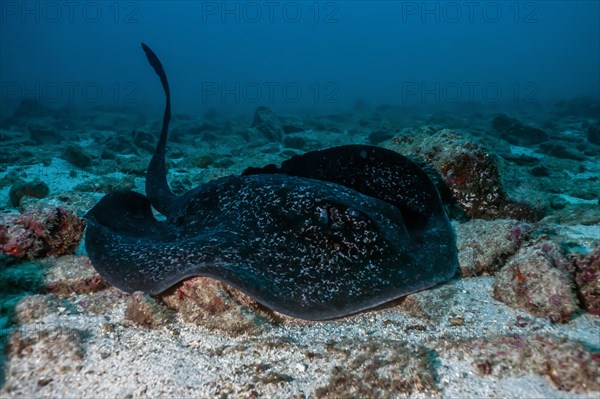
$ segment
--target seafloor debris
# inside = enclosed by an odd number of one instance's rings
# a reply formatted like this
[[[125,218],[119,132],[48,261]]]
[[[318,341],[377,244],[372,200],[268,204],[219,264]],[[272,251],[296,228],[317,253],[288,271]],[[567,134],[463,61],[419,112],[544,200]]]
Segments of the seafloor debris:
[[[33,118],[44,118],[52,116],[56,111],[42,105],[34,99],[28,98],[24,98],[19,104],[12,114],[2,121],[4,126],[9,127],[12,125],[23,125]]]
[[[502,219],[490,221],[477,219],[454,225],[457,235],[457,240],[459,263],[462,275],[466,277],[484,274],[492,274],[502,267],[505,261],[516,252],[531,230],[531,225],[515,220],[508,220]]]
[[[587,140],[591,143],[598,145],[600,145],[600,121],[594,125],[588,127],[587,132]]]
[[[168,324],[172,315],[167,308],[148,295],[141,292],[135,292],[129,298],[125,312],[125,318],[130,321],[139,326],[150,328],[156,328]]]
[[[277,142],[282,140],[284,132],[283,124],[276,114],[269,108],[265,106],[261,106],[256,109],[253,122],[250,126],[262,133],[268,140]]]
[[[135,180],[130,176],[126,176],[122,178],[118,178],[109,176],[103,176],[92,180],[91,179],[80,184],[74,187],[73,191],[80,192],[91,192],[108,193],[123,190],[132,190],[135,186]]]
[[[92,156],[85,151],[84,149],[77,145],[71,143],[65,150],[61,157],[73,165],[79,168],[84,169],[88,167],[92,164]]]
[[[27,129],[29,130],[31,139],[38,145],[58,144],[63,139],[55,128],[49,125],[41,123],[31,123],[27,125]]]
[[[574,312],[578,309],[576,296],[572,282],[573,265],[562,253],[559,245],[551,241],[540,241],[521,248],[496,275],[493,296],[497,299],[512,307],[527,311],[538,316],[548,317],[552,322],[568,322]]]
[[[9,198],[10,202],[14,207],[18,207],[23,197],[27,196],[35,198],[43,198],[49,195],[49,188],[46,183],[40,180],[27,181],[29,182],[19,181],[15,182],[11,187],[9,193]]]
[[[231,335],[249,334],[254,335],[261,333],[278,320],[275,314],[240,292],[216,280],[204,277],[196,277],[184,281],[160,296],[165,304],[179,313],[184,321],[193,323],[203,326],[207,329],[221,331]]]
[[[478,146],[468,142],[455,149],[455,152],[445,159],[439,159],[436,165],[450,191],[461,207],[470,217],[487,219],[506,218],[533,220],[537,218],[531,206],[523,202],[515,202],[508,197],[504,190],[498,168],[493,157]]]
[[[500,133],[500,137],[512,144],[523,145],[532,145],[542,143],[548,140],[549,137],[547,133],[540,129],[522,124],[521,122],[504,114],[500,114],[494,118],[492,125],[495,130]]]
[[[29,208],[19,214],[13,213],[0,213],[0,253],[14,257],[26,259],[40,258],[50,256],[57,256],[73,253],[80,243],[85,225],[85,221],[63,207],[42,206]]]
[[[42,261],[47,267],[44,273],[44,289],[46,292],[53,293],[60,297],[66,297],[72,294],[86,294],[93,293],[108,288],[108,283],[99,275],[94,270],[87,256],[74,256],[71,255]]]
[[[540,335],[525,337],[517,335],[508,335],[495,338],[484,338],[464,341],[458,344],[458,349],[463,348],[461,352],[471,359],[476,372],[481,375],[490,375],[503,378],[509,375],[521,375],[534,373],[548,378],[556,388],[564,391],[581,392],[600,390],[600,352],[594,351],[579,342],[566,339]],[[457,344],[447,343],[442,345],[448,348]]]
[[[583,308],[592,314],[600,316],[600,247],[593,252],[585,256],[581,256],[575,259],[575,280],[578,292]]]
[[[455,131],[447,129],[435,130],[431,133],[410,135],[410,139],[406,140],[406,131],[392,139],[392,144],[386,145],[390,149],[419,158],[432,165],[440,175],[441,179],[462,210],[471,218],[492,219],[502,218],[524,220],[536,220],[540,218],[540,211],[525,202],[516,201],[508,196],[503,186],[501,176],[495,158],[479,145],[464,139]]]
[[[543,143],[539,145],[541,152],[547,155],[563,159],[569,159],[579,161],[583,161],[585,158],[575,149],[571,149],[564,145],[559,142],[553,141],[555,142],[549,142]]]

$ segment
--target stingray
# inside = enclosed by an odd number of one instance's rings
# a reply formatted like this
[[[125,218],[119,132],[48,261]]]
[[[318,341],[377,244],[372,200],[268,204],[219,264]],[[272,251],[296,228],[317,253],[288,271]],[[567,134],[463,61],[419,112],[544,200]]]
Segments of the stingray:
[[[272,310],[297,318],[316,320],[336,318],[371,308],[402,296],[431,287],[452,278],[458,266],[455,237],[436,188],[425,172],[409,159],[391,150],[365,145],[346,145],[297,155],[280,164],[247,169],[239,176],[229,176],[210,181],[181,195],[175,195],[168,185],[165,161],[165,151],[171,112],[169,86],[164,68],[153,51],[142,43],[147,59],[162,82],[166,100],[161,133],[146,175],[146,196],[133,191],[119,191],[105,195],[87,214],[86,250],[93,266],[111,285],[130,293],[138,290],[156,296],[184,279],[194,276],[207,276],[221,281],[243,292]],[[155,218],[152,208],[164,216],[163,221]]]

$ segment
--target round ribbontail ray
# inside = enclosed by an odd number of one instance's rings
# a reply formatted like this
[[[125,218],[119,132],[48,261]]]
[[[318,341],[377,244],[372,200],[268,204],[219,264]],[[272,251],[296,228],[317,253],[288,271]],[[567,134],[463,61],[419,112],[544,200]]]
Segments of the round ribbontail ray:
[[[191,276],[207,276],[221,281],[245,293],[269,308],[293,317],[315,320],[336,318],[370,308],[419,290],[425,289],[454,277],[458,264],[455,237],[435,186],[426,174],[411,160],[390,150],[367,145],[345,145],[295,156],[281,164],[248,169],[240,176],[230,176],[210,181],[177,197],[170,189],[166,178],[165,151],[171,114],[169,85],[161,62],[149,47],[141,44],[148,60],[161,80],[166,97],[166,103],[161,134],[146,175],[146,196],[132,191],[121,191],[106,195],[87,214],[86,250],[94,267],[109,283],[126,292],[142,291],[155,296]],[[164,221],[156,220],[152,208],[166,216]]]

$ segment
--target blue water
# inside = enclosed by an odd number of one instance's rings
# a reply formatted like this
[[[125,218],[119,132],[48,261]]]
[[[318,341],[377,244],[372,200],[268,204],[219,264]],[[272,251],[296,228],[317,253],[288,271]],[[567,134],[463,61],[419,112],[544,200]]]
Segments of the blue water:
[[[163,96],[140,48],[141,40],[149,44],[164,62],[172,86],[174,110],[199,115],[211,107],[234,112],[249,112],[259,105],[268,105],[277,112],[324,112],[346,108],[359,99],[373,105],[390,104],[454,105],[462,103],[519,105],[567,99],[583,95],[600,96],[600,6],[598,1],[492,1],[476,2],[357,1],[237,2],[149,1],[1,1],[0,6],[0,100],[2,115],[9,114],[23,97],[34,97],[44,105],[111,106],[141,105],[162,106]]]

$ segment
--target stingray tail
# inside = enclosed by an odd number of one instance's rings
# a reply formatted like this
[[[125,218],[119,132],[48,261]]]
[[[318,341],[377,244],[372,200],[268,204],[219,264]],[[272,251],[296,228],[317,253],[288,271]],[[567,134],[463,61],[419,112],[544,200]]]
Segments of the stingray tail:
[[[146,44],[142,43],[142,47],[149,62],[160,79],[166,96],[166,102],[161,133],[154,153],[149,165],[146,176],[146,194],[149,199],[152,206],[158,211],[163,214],[168,215],[170,206],[176,198],[168,185],[165,161],[165,155],[168,132],[168,128],[171,117],[170,95],[170,91],[165,71],[160,61],[156,55]]]

